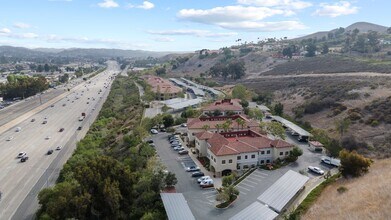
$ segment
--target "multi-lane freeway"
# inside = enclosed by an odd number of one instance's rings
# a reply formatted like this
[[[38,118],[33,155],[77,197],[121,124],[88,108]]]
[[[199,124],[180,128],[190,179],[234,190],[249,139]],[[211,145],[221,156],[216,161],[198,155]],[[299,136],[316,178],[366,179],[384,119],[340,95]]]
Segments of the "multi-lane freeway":
[[[42,188],[53,185],[63,165],[72,153],[78,140],[82,138],[97,115],[107,96],[114,76],[120,71],[117,62],[108,62],[108,68],[97,76],[76,86],[69,91],[59,92],[55,90],[49,92],[51,99],[37,106],[36,99],[29,100],[22,104],[10,107],[15,108],[15,112],[19,113],[17,117],[2,117],[2,123],[0,127],[0,190],[2,194],[0,202],[0,219],[31,219],[38,206],[36,196]],[[26,152],[29,158],[25,163],[16,157],[21,152]],[[87,115],[83,121],[79,120],[83,111]],[[31,106],[28,110],[22,109],[24,105]],[[54,150],[52,154],[48,155],[48,150]],[[61,150],[55,149],[61,145]]]

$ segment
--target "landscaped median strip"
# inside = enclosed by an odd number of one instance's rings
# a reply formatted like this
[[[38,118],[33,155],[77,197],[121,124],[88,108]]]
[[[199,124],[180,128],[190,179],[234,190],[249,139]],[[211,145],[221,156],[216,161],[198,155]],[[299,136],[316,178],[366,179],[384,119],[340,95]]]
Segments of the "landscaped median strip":
[[[258,168],[253,168],[249,170],[236,180],[233,184],[235,186],[237,185],[242,181],[253,172]]]

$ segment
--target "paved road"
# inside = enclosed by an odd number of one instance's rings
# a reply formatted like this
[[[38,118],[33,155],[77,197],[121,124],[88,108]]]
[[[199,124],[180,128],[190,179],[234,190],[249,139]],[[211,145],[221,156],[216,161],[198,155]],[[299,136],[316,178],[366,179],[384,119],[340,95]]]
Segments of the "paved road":
[[[40,189],[48,185],[52,185],[55,181],[62,166],[71,155],[75,146],[76,140],[82,138],[87,131],[89,126],[98,112],[108,92],[111,82],[110,78],[113,74],[118,73],[118,65],[114,62],[109,62],[107,70],[91,80],[91,84],[85,83],[71,90],[70,95],[63,94],[53,107],[50,107],[51,103],[45,103],[49,105],[42,110],[30,116],[12,128],[0,134],[0,189],[3,194],[0,203],[0,219],[30,219],[37,209],[36,196]],[[21,151],[25,151],[30,158],[27,162],[22,163],[15,157]],[[60,145],[64,146],[61,151],[56,151],[51,155],[46,155],[47,151]],[[81,122],[77,120],[81,115],[81,111],[87,114],[86,120]],[[21,132],[15,132],[15,127],[21,127]],[[12,141],[5,141],[9,136],[13,136]],[[83,126],[83,130],[79,131],[75,130],[80,126]],[[45,119],[47,116],[47,124],[41,124]],[[64,128],[64,132],[59,132],[59,128]],[[35,121],[31,122],[34,117]],[[50,139],[46,139],[49,135]],[[100,94],[97,93],[102,90]]]

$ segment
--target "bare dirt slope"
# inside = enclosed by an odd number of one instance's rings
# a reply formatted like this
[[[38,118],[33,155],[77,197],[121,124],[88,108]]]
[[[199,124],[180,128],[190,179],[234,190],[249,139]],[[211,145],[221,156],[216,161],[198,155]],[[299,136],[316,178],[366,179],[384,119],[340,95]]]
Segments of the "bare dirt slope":
[[[336,219],[340,220],[347,219],[351,220],[356,219],[391,219],[391,173],[389,169],[391,166],[391,159],[386,159],[384,160],[377,160],[371,167],[369,173],[360,178],[345,180],[345,179],[338,181],[325,189],[325,190],[316,202],[302,218],[306,220],[319,219]],[[344,193],[340,193],[336,190],[342,186],[348,188]]]

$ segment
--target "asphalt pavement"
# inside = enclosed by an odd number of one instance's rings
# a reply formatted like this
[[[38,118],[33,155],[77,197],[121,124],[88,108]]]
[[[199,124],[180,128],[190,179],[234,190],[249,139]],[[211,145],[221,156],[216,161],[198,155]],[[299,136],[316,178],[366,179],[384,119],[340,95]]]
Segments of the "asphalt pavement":
[[[110,76],[119,72],[118,65],[114,62],[110,62],[106,71],[91,79],[72,89],[69,94],[62,94],[54,98],[61,97],[53,105],[49,102],[39,106],[22,115],[23,120],[0,134],[0,190],[2,193],[2,198],[0,202],[0,219],[31,219],[38,207],[36,196],[42,188],[53,185],[63,165],[72,154],[77,141],[83,137],[97,115],[108,93],[111,83]],[[22,151],[26,151],[29,158],[24,164],[15,156]],[[49,149],[54,149],[60,145],[63,147],[60,151],[54,151],[52,155],[45,155]],[[82,112],[86,112],[86,117],[83,122],[78,120]],[[15,131],[16,127],[21,127],[20,133]],[[80,125],[83,129],[80,131],[76,130]],[[9,121],[19,121],[17,117]],[[64,132],[59,132],[59,128],[64,128]],[[10,142],[6,139],[10,137],[14,137]],[[35,114],[25,116],[31,111]],[[48,124],[42,124],[45,119]],[[38,107],[39,111],[35,111]],[[31,119],[35,119],[34,123]],[[102,90],[100,94],[97,93]]]

